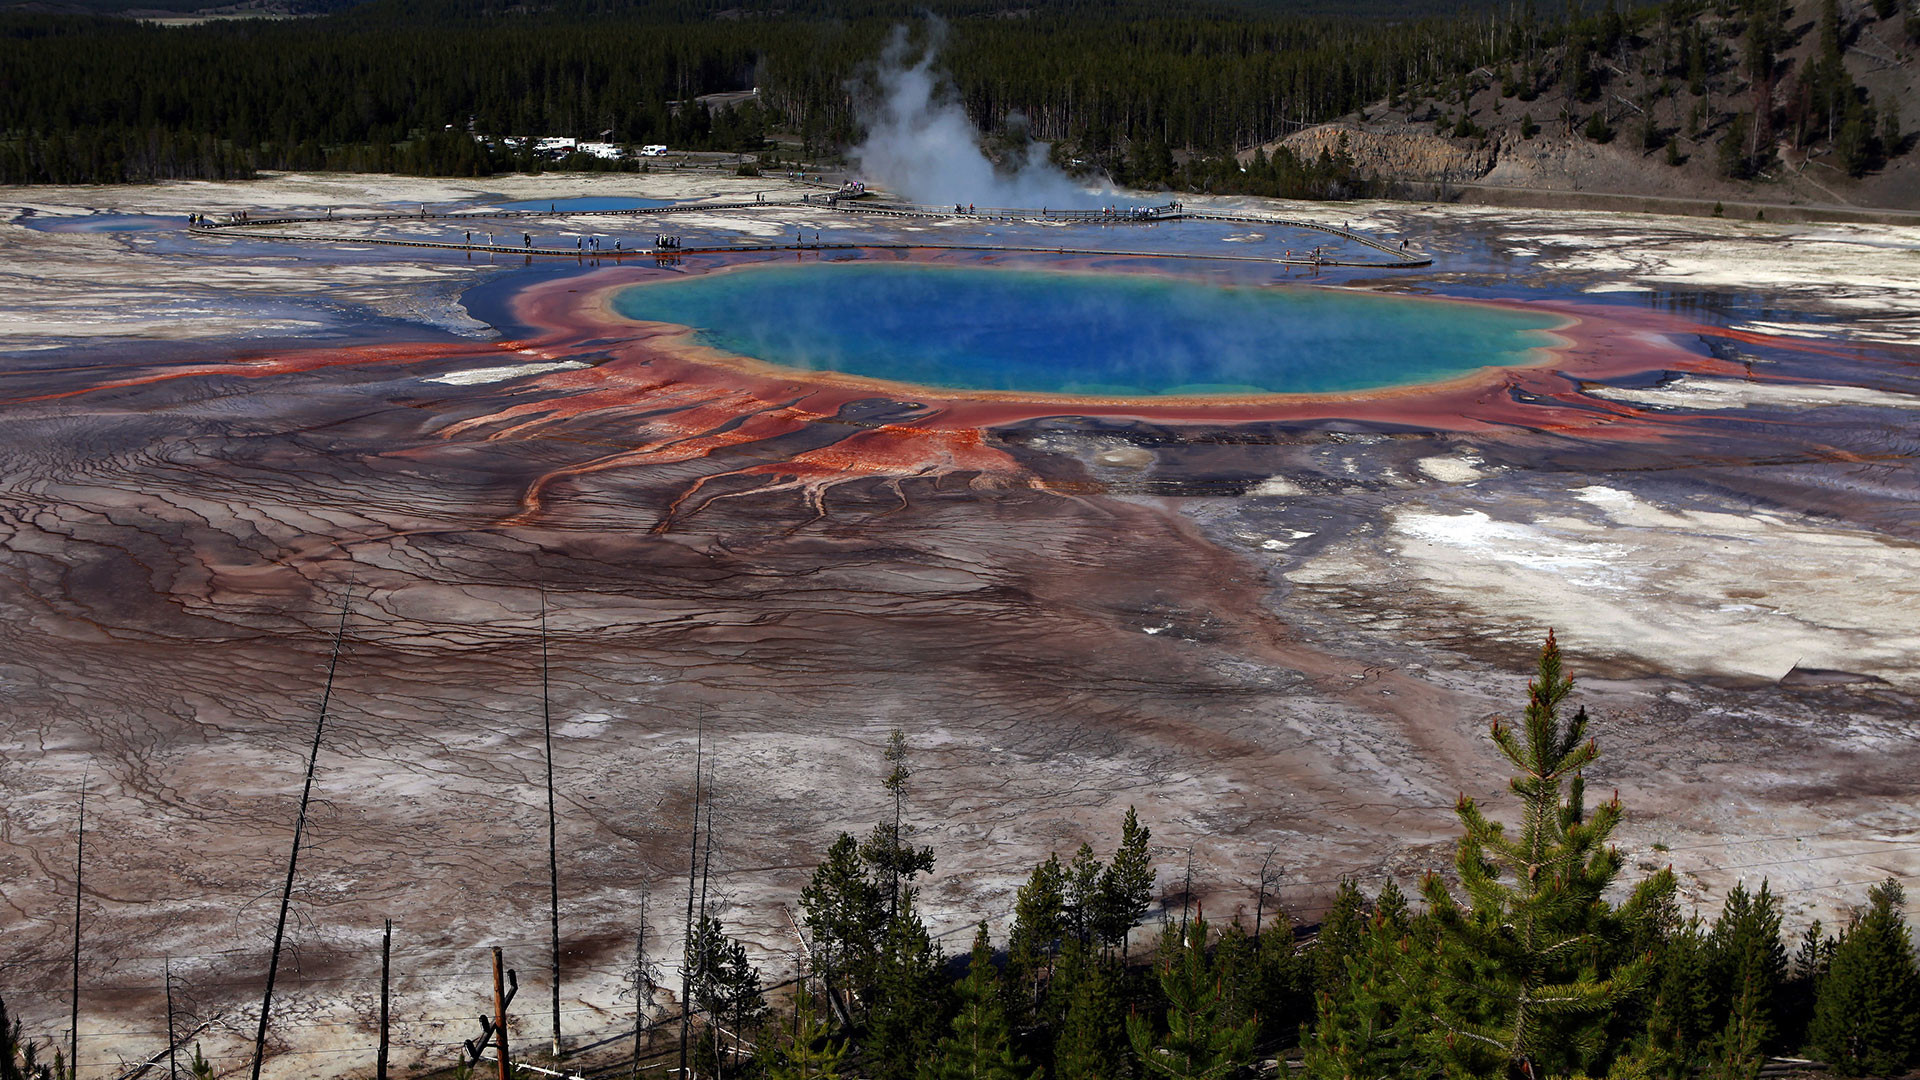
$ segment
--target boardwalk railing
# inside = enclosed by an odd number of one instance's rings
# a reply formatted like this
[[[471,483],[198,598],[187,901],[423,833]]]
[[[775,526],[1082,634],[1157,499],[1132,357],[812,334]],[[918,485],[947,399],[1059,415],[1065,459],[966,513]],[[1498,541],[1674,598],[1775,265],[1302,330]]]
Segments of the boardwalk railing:
[[[1177,259],[1206,259],[1312,266],[1415,268],[1431,265],[1431,258],[1346,228],[1313,221],[1231,210],[1194,210],[1177,201],[1158,206],[1075,209],[950,206],[846,199],[830,193],[783,200],[708,202],[613,210],[521,210],[485,209],[446,212],[326,214],[255,217],[243,212],[218,220],[202,219],[191,228],[201,234],[240,229],[263,239],[384,245],[554,257],[599,258],[827,248],[994,250]],[[1322,232],[1386,254],[1389,260],[1342,259],[1314,252],[1284,258],[1172,252],[1094,250],[999,244],[951,244],[891,242],[718,245],[690,248],[603,250],[591,251],[523,245],[408,239],[378,236],[251,231],[265,228],[352,222],[387,224],[438,222],[459,226],[472,223],[578,216],[664,217],[677,214],[791,209],[803,206],[856,215],[972,221],[1110,225],[1147,224],[1188,220],[1249,224]]]
[[[1139,208],[1118,206],[1092,209],[981,207],[970,205],[939,205],[836,199],[827,204],[831,209],[851,213],[901,217],[937,217],[1006,222],[1018,221],[1111,224],[1145,223],[1178,218],[1178,203]]]
[[[483,208],[469,211],[373,212],[349,214],[287,215],[264,217],[236,214],[200,222],[195,228],[209,230],[299,224],[322,224],[330,222],[379,222],[394,223],[429,221],[455,222],[553,218],[569,216],[617,216],[640,217],[726,210],[750,210],[801,206],[809,200],[803,199],[670,204],[666,206],[600,210],[515,210]]]

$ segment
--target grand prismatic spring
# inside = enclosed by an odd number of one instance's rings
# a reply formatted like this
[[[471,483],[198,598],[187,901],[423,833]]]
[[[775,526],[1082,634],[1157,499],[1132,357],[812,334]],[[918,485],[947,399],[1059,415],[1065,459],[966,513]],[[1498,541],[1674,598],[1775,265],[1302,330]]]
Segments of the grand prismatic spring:
[[[14,194],[0,229],[5,470],[0,854],[12,1008],[37,1032],[65,1025],[78,790],[87,786],[80,1061],[89,1080],[151,1057],[164,973],[223,1069],[245,1065],[316,714],[328,700],[275,1008],[273,1077],[366,1065],[382,922],[395,923],[395,1063],[450,1063],[488,999],[488,945],[519,965],[524,1000],[544,1001],[548,890],[541,622],[546,624],[567,1039],[618,1037],[640,891],[673,906],[701,745],[725,918],[775,971],[798,962],[789,906],[827,841],[882,814],[881,747],[900,728],[918,766],[907,812],[940,857],[920,899],[954,952],[980,912],[1003,924],[1021,874],[1140,810],[1163,867],[1193,861],[1193,897],[1222,919],[1252,904],[1264,860],[1281,902],[1310,918],[1340,877],[1408,883],[1450,860],[1456,796],[1496,790],[1486,719],[1511,705],[1544,628],[1555,627],[1610,750],[1588,782],[1634,808],[1618,837],[1631,865],[1673,865],[1694,901],[1765,874],[1793,917],[1832,916],[1867,881],[1914,872],[1920,525],[1913,458],[1920,393],[1920,230],[1416,206],[1193,199],[1194,217],[1142,223],[844,213],[779,180],[661,174],[452,182],[323,178]],[[185,215],[245,209],[264,225],[187,231]]]
[[[827,269],[799,266],[710,275],[625,290],[612,301],[616,313],[634,320],[694,326],[699,344],[783,367],[949,390],[1026,394],[1136,397],[1336,393],[1445,380],[1490,366],[1527,365],[1557,340],[1545,332],[1566,320],[1488,305],[1424,301],[1367,292],[1278,287],[1223,286],[1152,276],[885,265],[858,262]]]

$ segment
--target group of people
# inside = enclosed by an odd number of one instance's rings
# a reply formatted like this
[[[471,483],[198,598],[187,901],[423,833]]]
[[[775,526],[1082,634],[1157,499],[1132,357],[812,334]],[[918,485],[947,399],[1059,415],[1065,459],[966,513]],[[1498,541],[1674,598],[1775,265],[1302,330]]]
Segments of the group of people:
[[[1124,209],[1114,205],[1100,207],[1100,213],[1103,217],[1116,218],[1123,216],[1137,220],[1144,220],[1156,217],[1163,211],[1149,208],[1130,208]],[[973,215],[978,214],[973,203],[962,204],[956,203],[952,211],[957,215]],[[1177,213],[1180,209],[1179,202],[1172,202],[1164,209]],[[1042,217],[1048,216],[1050,208],[1042,207],[1039,212]]]
[[[601,237],[576,237],[576,250],[583,254],[591,253],[596,254],[607,250]],[[656,233],[654,246],[656,250],[679,249],[681,245],[680,237]],[[624,251],[623,241],[615,238],[610,249],[617,254]],[[523,233],[523,247],[530,251],[533,247],[531,233]],[[464,236],[466,246],[474,246],[474,232],[466,229]],[[492,247],[496,243],[494,233],[485,233],[486,246]]]

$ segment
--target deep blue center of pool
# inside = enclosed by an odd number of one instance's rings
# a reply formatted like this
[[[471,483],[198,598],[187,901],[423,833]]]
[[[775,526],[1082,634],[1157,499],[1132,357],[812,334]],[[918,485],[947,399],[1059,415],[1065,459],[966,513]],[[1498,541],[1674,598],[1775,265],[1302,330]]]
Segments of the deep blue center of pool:
[[[1489,366],[1534,363],[1534,349],[1551,344],[1558,317],[1486,305],[1317,288],[1224,286],[1149,275],[1074,273],[900,264],[817,264],[746,269],[633,287],[618,294],[614,308],[627,318],[692,326],[702,345],[800,371],[827,371],[941,388],[1065,394],[1135,396],[1342,392],[1443,380]]]

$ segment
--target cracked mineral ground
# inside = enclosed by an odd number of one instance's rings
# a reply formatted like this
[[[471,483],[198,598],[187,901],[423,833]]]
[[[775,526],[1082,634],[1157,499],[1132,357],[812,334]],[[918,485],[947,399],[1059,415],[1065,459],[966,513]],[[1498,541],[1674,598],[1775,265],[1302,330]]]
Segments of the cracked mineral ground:
[[[1015,265],[1338,286],[1548,308],[1576,322],[1556,359],[1420,392],[1200,404],[997,400],[831,384],[714,363],[610,314],[595,297],[664,274],[712,272],[739,259],[638,266],[185,234],[188,211],[452,207],[608,193],[696,203],[791,195],[773,181],[673,176],[447,182],[290,176],[254,184],[10,191],[0,231],[0,795],[0,917],[8,1001],[35,1034],[65,1028],[78,791],[87,784],[80,1034],[89,1076],[159,1051],[163,963],[208,1055],[235,1065],[251,1037],[303,775],[342,607],[346,611],[275,1010],[278,1078],[368,1065],[382,920],[395,921],[395,1063],[450,1063],[489,990],[487,946],[505,945],[528,1000],[545,1001],[546,860],[540,616],[548,612],[568,1037],[584,1044],[628,1029],[633,1001],[621,996],[643,891],[665,956],[686,852],[697,736],[709,757],[722,914],[778,972],[795,964],[797,892],[826,844],[883,813],[881,748],[900,728],[917,769],[907,812],[938,856],[922,900],[953,950],[982,916],[1003,933],[1017,882],[1050,851],[1110,847],[1129,805],[1153,830],[1164,894],[1177,912],[1187,860],[1209,915],[1252,910],[1259,867],[1271,850],[1288,910],[1310,920],[1344,874],[1375,887],[1448,867],[1458,795],[1499,798],[1507,777],[1483,735],[1490,717],[1519,708],[1534,649],[1555,627],[1604,752],[1588,787],[1621,794],[1629,868],[1675,867],[1689,899],[1710,909],[1733,882],[1769,878],[1795,923],[1840,912],[1873,880],[1920,874],[1920,508],[1920,230],[1392,205],[1321,206],[1197,199],[1405,237],[1436,260],[1427,270],[1209,269],[1028,253]],[[818,229],[847,242],[955,241],[968,225],[847,223],[818,207],[682,214],[675,227],[704,242],[760,241]],[[1166,224],[1127,237],[1167,254],[1295,243],[1254,229]],[[619,235],[648,225],[575,217],[537,223],[545,236]],[[995,239],[1071,249],[1103,237],[1062,229]]]

